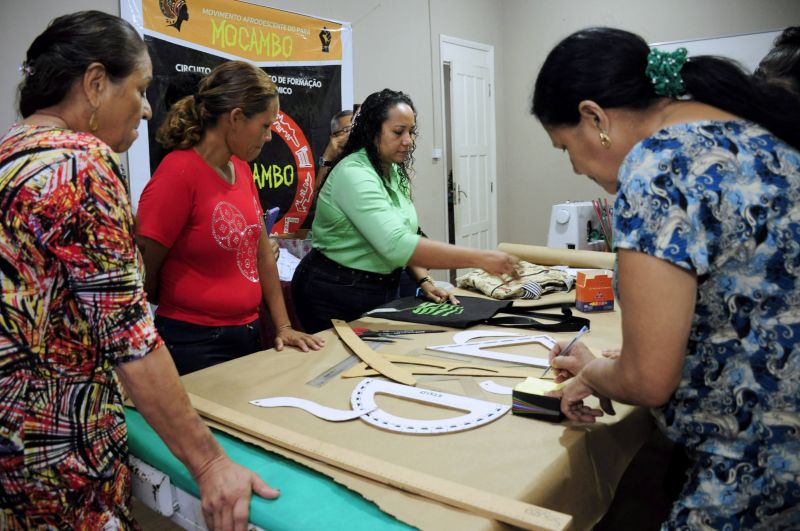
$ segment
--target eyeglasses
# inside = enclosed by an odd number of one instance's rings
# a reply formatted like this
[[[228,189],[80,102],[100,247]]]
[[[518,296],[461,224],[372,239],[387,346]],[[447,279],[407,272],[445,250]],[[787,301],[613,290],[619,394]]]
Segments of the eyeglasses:
[[[336,137],[346,134],[350,133],[352,129],[352,125],[348,125],[332,133],[331,136]]]

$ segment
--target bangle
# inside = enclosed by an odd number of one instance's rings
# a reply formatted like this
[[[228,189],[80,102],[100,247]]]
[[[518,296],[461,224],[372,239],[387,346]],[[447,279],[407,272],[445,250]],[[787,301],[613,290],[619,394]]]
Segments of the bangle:
[[[427,275],[420,279],[419,279],[417,283],[419,287],[426,282],[431,282],[429,283],[434,284],[433,279],[428,275]]]
[[[280,326],[280,327],[277,328],[277,331],[280,331],[285,329],[293,327],[291,323]]]

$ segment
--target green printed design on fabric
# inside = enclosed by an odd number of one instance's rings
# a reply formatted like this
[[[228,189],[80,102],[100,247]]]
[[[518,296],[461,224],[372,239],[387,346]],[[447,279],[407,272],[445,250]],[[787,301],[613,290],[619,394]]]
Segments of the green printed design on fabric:
[[[443,316],[460,315],[465,311],[463,306],[446,303],[423,302],[420,305],[413,309],[412,313],[419,315],[432,315]]]

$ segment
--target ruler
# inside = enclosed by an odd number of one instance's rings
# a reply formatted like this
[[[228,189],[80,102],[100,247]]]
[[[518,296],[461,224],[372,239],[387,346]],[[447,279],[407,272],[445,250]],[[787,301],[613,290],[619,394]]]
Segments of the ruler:
[[[315,387],[321,387],[333,378],[340,375],[360,362],[360,358],[354,354],[350,354],[349,356],[310,380],[305,384]]]
[[[245,434],[357,475],[452,506],[525,529],[540,531],[566,531],[570,526],[572,518],[568,515],[421,472],[352,450],[347,447],[329,443],[237,411],[194,394],[187,393],[194,408],[205,418],[224,425]]]

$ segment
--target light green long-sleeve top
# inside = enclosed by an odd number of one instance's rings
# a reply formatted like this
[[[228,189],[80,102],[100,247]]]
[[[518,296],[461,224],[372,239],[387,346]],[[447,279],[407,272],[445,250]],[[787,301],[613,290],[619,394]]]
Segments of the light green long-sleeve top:
[[[322,252],[329,258],[345,266],[381,274],[387,274],[398,268],[406,266],[419,242],[417,214],[413,204],[400,188],[400,179],[396,164],[392,166],[388,188],[369,162],[366,151],[362,149],[349,155],[337,164],[328,177],[319,194],[315,219],[312,226],[313,247]]]

